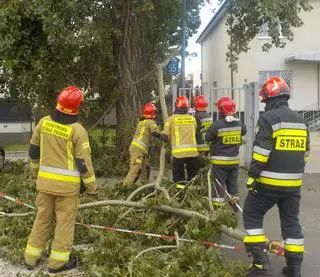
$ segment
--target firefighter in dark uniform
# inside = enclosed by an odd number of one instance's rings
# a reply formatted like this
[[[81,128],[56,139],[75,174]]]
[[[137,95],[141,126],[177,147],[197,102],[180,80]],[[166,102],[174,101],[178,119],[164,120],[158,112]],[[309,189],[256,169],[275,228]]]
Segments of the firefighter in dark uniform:
[[[301,277],[301,264],[303,259],[304,245],[304,240],[299,219],[300,193],[305,164],[305,160],[309,153],[309,133],[304,119],[288,107],[288,100],[290,96],[290,89],[282,78],[271,78],[261,87],[260,96],[266,104],[265,111],[260,117],[258,123],[258,129],[254,144],[252,160],[248,173],[247,187],[249,191],[244,206],[243,222],[247,235],[244,239],[247,252],[254,258],[246,277],[261,276],[272,276],[271,270],[265,247],[267,241],[263,228],[263,217],[274,205],[278,206],[280,215],[282,236],[284,240],[284,250],[287,266],[283,268],[283,274],[290,277]]]
[[[237,181],[238,177],[239,157],[239,149],[242,143],[242,138],[246,133],[246,129],[239,119],[235,117],[236,105],[234,101],[228,97],[222,97],[216,104],[218,110],[221,118],[216,121],[208,130],[205,136],[205,140],[211,143],[211,150],[210,148],[211,155],[210,159],[212,164],[212,169],[214,176],[218,179],[221,184],[227,187],[222,187],[216,183],[213,187],[212,197],[213,205],[216,207],[220,207],[224,205],[224,201],[225,189],[232,196],[231,203],[239,202]]]
[[[209,151],[209,147],[204,141],[202,137],[202,134],[207,131],[210,126],[212,125],[213,121],[211,116],[207,111],[208,102],[204,96],[198,96],[194,98],[194,104],[195,110],[196,112],[194,116],[195,116],[197,124],[196,137],[198,150],[199,154],[204,154],[206,155]]]
[[[196,176],[199,169],[198,151],[196,141],[196,132],[197,124],[194,116],[188,114],[189,102],[185,96],[181,96],[176,99],[175,107],[175,111],[173,115],[169,117],[164,126],[164,129],[161,134],[161,139],[170,143],[172,150],[172,164],[173,180],[176,184],[176,188],[183,189],[186,183]],[[185,175],[185,168],[187,172],[187,179]]]

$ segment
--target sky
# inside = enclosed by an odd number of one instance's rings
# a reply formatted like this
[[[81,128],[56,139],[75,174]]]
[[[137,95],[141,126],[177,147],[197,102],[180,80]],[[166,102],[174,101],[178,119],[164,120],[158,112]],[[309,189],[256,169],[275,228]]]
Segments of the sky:
[[[201,25],[198,31],[193,37],[189,39],[188,44],[187,51],[190,53],[198,52],[198,57],[193,57],[190,61],[187,57],[186,62],[186,75],[193,73],[195,71],[200,71],[201,69],[201,48],[200,44],[196,43],[196,41],[211,19],[212,19],[213,15],[213,9],[217,7],[217,2],[219,1],[213,0],[208,4],[207,4],[200,10]]]

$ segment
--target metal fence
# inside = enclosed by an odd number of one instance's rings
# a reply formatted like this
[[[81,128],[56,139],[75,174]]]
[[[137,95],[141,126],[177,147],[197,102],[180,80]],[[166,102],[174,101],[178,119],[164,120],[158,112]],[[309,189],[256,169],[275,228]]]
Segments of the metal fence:
[[[235,101],[237,110],[237,115],[242,122],[246,125],[247,129],[246,142],[245,146],[241,148],[240,157],[241,165],[248,169],[251,159],[253,144],[256,130],[256,126],[259,115],[259,106],[258,83],[250,83],[241,88],[212,88],[204,87],[203,90],[196,88],[180,88],[178,91],[176,86],[171,89],[172,97],[172,109],[174,109],[174,103],[177,97],[183,95],[187,97],[192,104],[195,96],[202,95],[206,96],[209,103],[208,110],[213,117],[214,118],[218,118],[218,113],[216,107],[216,102],[222,97],[226,96],[231,98]]]

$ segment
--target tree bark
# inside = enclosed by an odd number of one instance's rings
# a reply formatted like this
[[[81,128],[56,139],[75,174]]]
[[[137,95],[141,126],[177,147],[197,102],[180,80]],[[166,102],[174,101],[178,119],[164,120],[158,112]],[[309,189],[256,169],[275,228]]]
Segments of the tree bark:
[[[113,27],[117,30],[116,35],[113,41],[113,47],[115,63],[115,68],[118,78],[116,81],[116,85],[119,89],[122,96],[118,100],[116,104],[117,124],[117,145],[119,150],[127,150],[127,146],[130,142],[133,133],[135,128],[136,122],[141,112],[142,105],[148,101],[148,97],[147,93],[150,88],[148,84],[150,80],[146,79],[133,85],[130,85],[150,71],[150,66],[146,58],[145,35],[143,31],[143,25],[140,17],[135,14],[134,5],[134,1],[130,0],[118,0],[113,3],[114,10],[113,21]]]

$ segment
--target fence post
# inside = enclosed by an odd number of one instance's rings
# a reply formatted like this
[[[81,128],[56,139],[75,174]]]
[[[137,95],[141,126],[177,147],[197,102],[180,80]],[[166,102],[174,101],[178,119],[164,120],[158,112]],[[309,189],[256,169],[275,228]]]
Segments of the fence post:
[[[175,103],[177,96],[177,84],[173,83],[175,84],[171,84],[171,89],[172,105],[172,113],[174,112],[175,108]]]
[[[245,123],[247,130],[245,149],[244,167],[248,170],[251,160],[253,144],[256,132],[256,126],[258,121],[259,115],[259,100],[258,87],[258,83],[253,82],[248,84],[244,85],[245,101]]]

